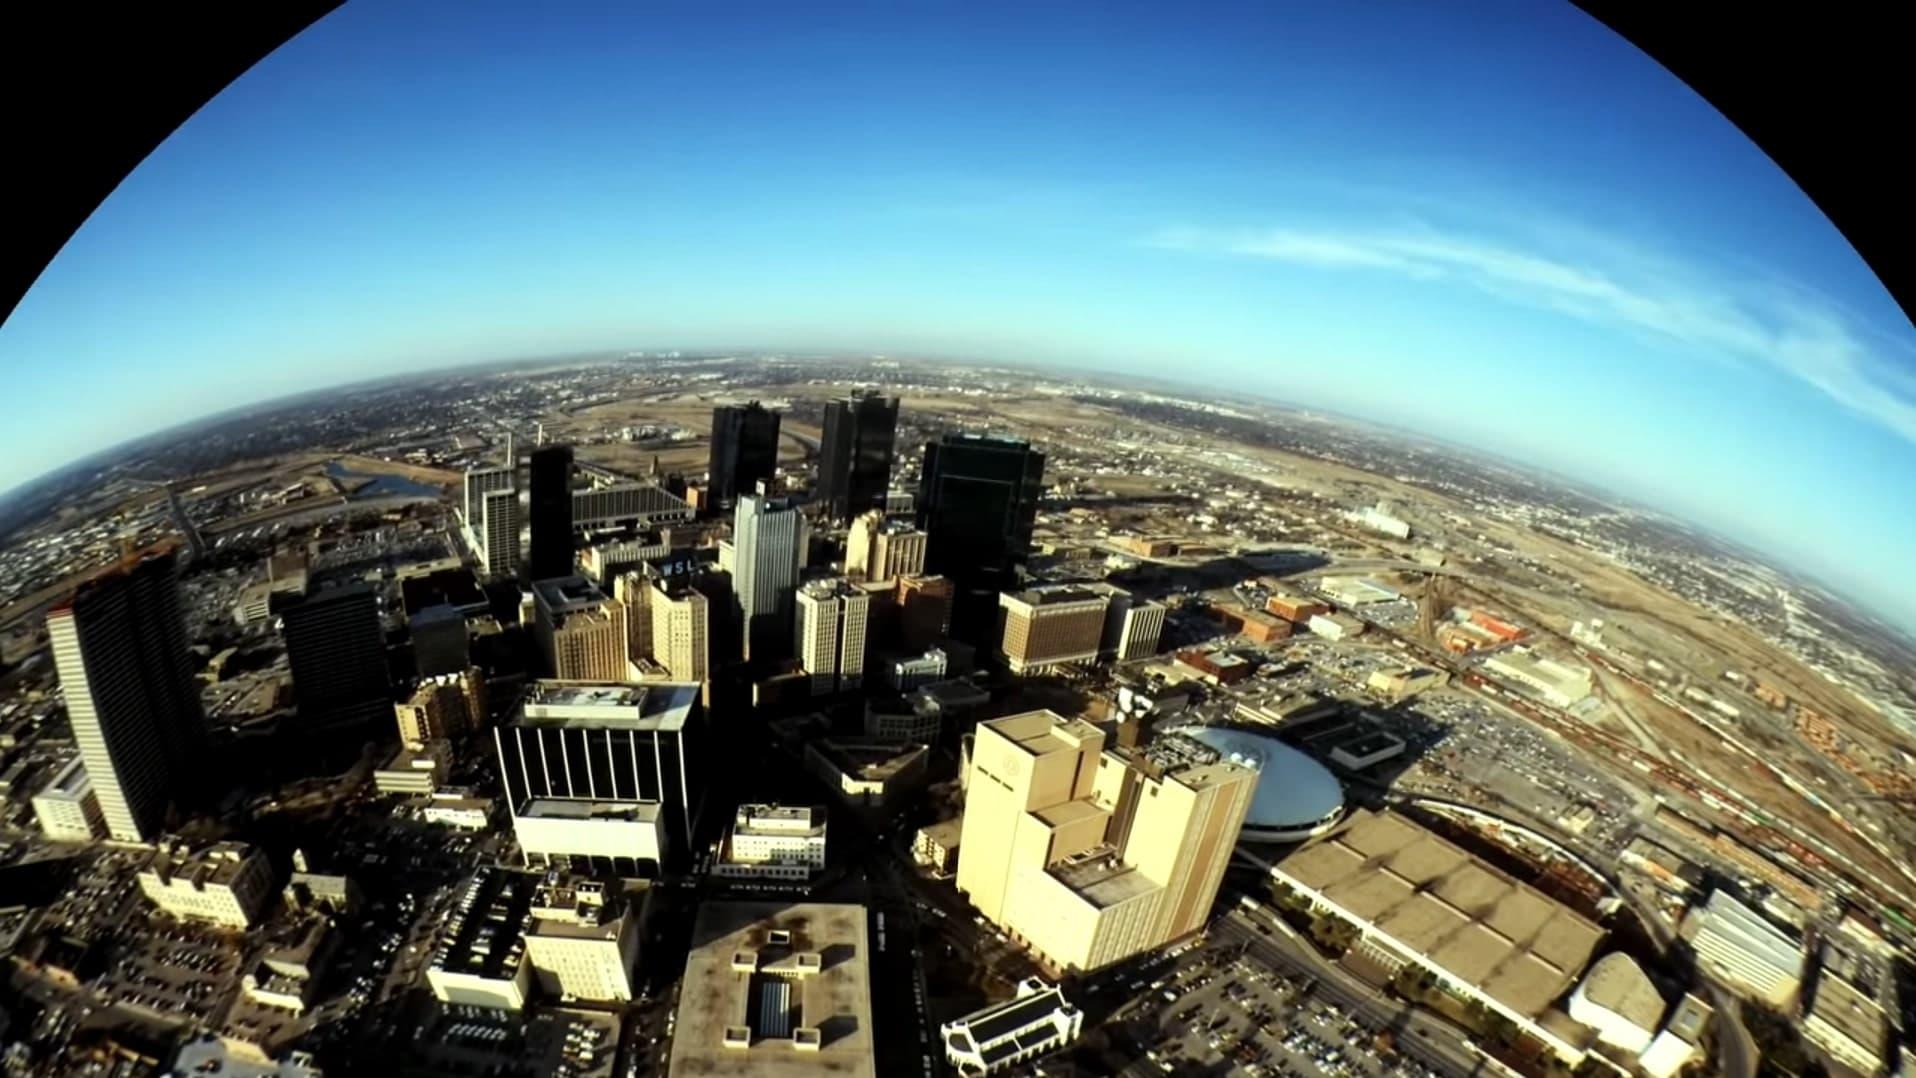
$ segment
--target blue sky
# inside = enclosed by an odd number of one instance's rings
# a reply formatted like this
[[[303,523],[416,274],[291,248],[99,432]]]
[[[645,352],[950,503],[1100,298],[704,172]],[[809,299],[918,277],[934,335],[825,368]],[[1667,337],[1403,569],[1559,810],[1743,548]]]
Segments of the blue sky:
[[[1766,550],[1916,628],[1916,577],[1902,570],[1916,491],[1916,333],[1845,240],[1766,157],[1679,81],[1568,5],[1496,0],[1488,4],[1124,6],[875,4],[798,12],[790,6],[350,4],[265,60],[161,145],[81,229],[0,332],[10,399],[0,489],[93,450],[221,408],[406,369],[531,354],[662,345],[924,350],[1189,377],[1417,429],[1606,484]]]

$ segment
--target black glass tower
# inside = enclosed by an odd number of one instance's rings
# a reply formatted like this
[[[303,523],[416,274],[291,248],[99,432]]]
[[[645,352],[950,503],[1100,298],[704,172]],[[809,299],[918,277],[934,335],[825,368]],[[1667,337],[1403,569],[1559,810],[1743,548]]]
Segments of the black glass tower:
[[[738,494],[754,492],[757,482],[772,479],[776,463],[780,415],[755,401],[743,406],[718,406],[713,411],[710,463],[708,471],[708,504],[712,511],[734,507]]]
[[[866,393],[858,393],[829,402],[824,411],[818,480],[814,501],[823,505],[829,518],[843,521],[871,509],[883,509],[889,484],[899,400]]]
[[[173,552],[159,552],[125,560],[119,567],[82,586],[72,599],[55,605],[47,614],[47,629],[75,740],[111,836],[122,841],[149,841],[164,827],[169,804],[202,800],[219,791],[202,780],[206,741],[199,689],[193,674]]]
[[[926,446],[916,505],[919,527],[927,533],[927,572],[948,577],[954,582],[953,635],[967,642],[978,642],[994,618],[995,593],[1015,585],[1015,568],[1028,557],[1043,480],[1044,456],[1022,439],[982,434],[951,434]]]
[[[359,583],[318,590],[283,612],[283,633],[301,727],[308,731],[360,726],[391,720],[390,680],[377,597],[368,585]]]
[[[569,446],[556,445],[539,448],[529,457],[529,499],[528,510],[530,534],[528,569],[531,581],[574,575],[574,559],[572,517],[572,480],[573,454]]]

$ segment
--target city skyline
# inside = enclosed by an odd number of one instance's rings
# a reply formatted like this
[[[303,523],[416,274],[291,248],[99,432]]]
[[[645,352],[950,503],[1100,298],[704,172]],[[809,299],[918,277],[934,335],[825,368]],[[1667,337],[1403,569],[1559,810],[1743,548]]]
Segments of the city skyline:
[[[1221,385],[1464,444],[1627,495],[1743,543],[1915,628],[1916,588],[1894,574],[1916,485],[1916,335],[1868,269],[1809,200],[1735,128],[1654,62],[1573,8],[1509,5],[1501,19],[1471,20],[1401,4],[1357,13],[1221,7],[1202,24],[1135,7],[1089,22],[1064,13],[920,11],[852,20],[760,10],[742,27],[702,20],[688,9],[536,19],[497,9],[342,9],[261,62],[168,139],[76,234],[0,332],[19,412],[0,482],[6,490],[112,444],[230,408],[372,377],[524,354],[645,347],[648,343],[959,354]],[[94,422],[70,422],[82,384]]]

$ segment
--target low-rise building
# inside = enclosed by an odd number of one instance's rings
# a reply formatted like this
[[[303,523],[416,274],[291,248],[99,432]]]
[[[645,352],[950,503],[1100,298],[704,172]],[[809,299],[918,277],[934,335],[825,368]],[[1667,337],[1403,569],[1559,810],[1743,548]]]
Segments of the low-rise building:
[[[157,907],[176,918],[206,922],[225,928],[246,929],[260,921],[273,888],[272,872],[266,857],[252,846],[236,842],[221,842],[196,850],[180,845],[162,845],[138,876],[139,888]]]
[[[1429,667],[1413,666],[1381,668],[1372,672],[1366,680],[1366,688],[1388,702],[1395,703],[1429,690],[1442,687],[1447,681],[1448,676],[1444,671]]]
[[[1271,868],[1272,878],[1308,903],[1315,914],[1337,918],[1357,929],[1356,951],[1366,960],[1393,973],[1410,966],[1424,972],[1445,990],[1497,1013],[1573,1068],[1584,1059],[1591,1034],[1554,1005],[1575,982],[1604,933],[1602,928],[1585,916],[1512,877],[1397,812],[1359,810],[1342,831],[1290,854]]]
[[[947,876],[955,870],[963,825],[962,816],[925,826],[916,832],[913,845],[914,860],[940,876]]]
[[[106,825],[92,784],[81,759],[76,756],[57,769],[51,779],[32,800],[32,806],[44,836],[51,842],[86,842],[105,836]]]
[[[525,942],[526,957],[542,993],[563,1002],[628,1003],[634,998],[633,981],[641,938],[639,922],[626,898],[596,881],[554,875],[540,882],[534,892]]]
[[[1411,529],[1409,523],[1396,516],[1381,506],[1372,506],[1350,513],[1348,519],[1369,530],[1401,540],[1410,539]]]
[[[1359,619],[1344,613],[1313,614],[1306,625],[1313,634],[1331,640],[1341,640],[1356,637],[1366,631],[1366,624]]]
[[[1406,752],[1406,743],[1401,739],[1382,730],[1373,727],[1359,730],[1356,735],[1340,741],[1330,748],[1329,757],[1332,763],[1351,771],[1360,771],[1401,756]]]
[[[938,708],[926,706],[917,698],[868,700],[865,706],[864,734],[867,738],[880,741],[936,743],[942,726],[942,719]]]
[[[1570,1017],[1594,1029],[1600,1040],[1633,1055],[1641,1054],[1650,1047],[1664,1015],[1665,1002],[1651,981],[1627,954],[1615,951],[1597,961],[1570,997],[1567,1009]]]
[[[730,832],[723,841],[712,868],[714,875],[745,879],[807,881],[824,869],[826,862],[826,822],[824,809],[808,806],[786,806],[767,804],[745,804],[738,807]]]
[[[1885,1065],[1885,1052],[1891,1023],[1885,1009],[1864,986],[1851,979],[1859,970],[1853,959],[1827,944],[1802,1026],[1805,1037],[1837,1061],[1865,1075],[1881,1074]]]
[[[949,665],[947,653],[942,649],[933,647],[920,654],[895,658],[884,665],[884,680],[889,687],[900,692],[909,692],[921,686],[943,679],[947,674]]]
[[[349,877],[343,875],[311,872],[301,867],[302,859],[296,855],[295,868],[283,892],[283,900],[290,909],[301,912],[320,911],[346,916],[354,915],[360,907],[361,896],[357,887]]]
[[[1704,906],[1692,911],[1693,929],[1691,945],[1701,968],[1727,985],[1753,995],[1774,1007],[1784,1007],[1796,997],[1802,978],[1806,959],[1800,942],[1721,889],[1712,893]]]
[[[700,906],[679,995],[668,1070],[675,1075],[736,1073],[761,1078],[874,1078],[876,1069],[870,999],[866,909],[857,905],[705,902]]]
[[[427,796],[445,782],[450,770],[452,754],[450,745],[444,741],[431,741],[415,747],[402,746],[383,768],[375,770],[373,777],[375,789],[380,793],[408,796]]]
[[[1198,677],[1223,686],[1246,680],[1255,673],[1256,664],[1242,656],[1222,650],[1187,649],[1176,653],[1176,661],[1186,667]]]
[[[1485,660],[1481,665],[1483,670],[1496,677],[1516,683],[1534,692],[1547,702],[1559,708],[1569,708],[1592,694],[1594,677],[1589,669],[1571,666],[1539,655],[1526,647],[1514,647]]]
[[[531,967],[527,957],[525,935],[531,924],[533,899],[541,878],[539,874],[486,865],[476,872],[450,916],[427,968],[427,981],[436,998],[443,1003],[515,1011],[523,1009],[532,985]]]
[[[1316,590],[1340,606],[1351,607],[1394,601],[1401,597],[1400,593],[1371,579],[1352,576],[1327,576],[1319,579]]]
[[[893,743],[860,738],[826,738],[809,743],[803,751],[807,767],[847,802],[857,807],[878,807],[918,785],[925,775],[930,749],[923,743]]]
[[[1255,643],[1269,643],[1290,639],[1294,628],[1291,622],[1275,615],[1234,605],[1225,605],[1214,609],[1215,615],[1226,630],[1238,634]]]
[[[951,678],[919,686],[909,697],[914,709],[924,714],[935,716],[942,727],[956,727],[960,720],[968,717],[991,701],[991,693],[976,682],[965,678]]]
[[[1330,612],[1329,605],[1321,601],[1289,593],[1273,592],[1266,599],[1266,611],[1293,623],[1300,624],[1307,623],[1312,616]]]
[[[1695,994],[1687,994],[1657,1036],[1638,1059],[1638,1065],[1652,1078],[1672,1078],[1703,1055],[1703,1041],[1713,1013],[1711,1006]]]
[[[324,917],[315,917],[298,924],[291,935],[264,950],[257,963],[242,976],[241,991],[246,998],[259,1005],[302,1015],[312,1003],[319,981],[336,948],[338,934],[332,921]]]
[[[1030,977],[1020,984],[1015,997],[943,1024],[940,1032],[948,1061],[961,1076],[981,1076],[1009,1071],[1061,1049],[1080,1034],[1084,1014],[1066,1000],[1058,987]]]
[[[1621,854],[1620,859],[1623,864],[1640,872],[1658,886],[1678,894],[1689,894],[1701,888],[1704,876],[1697,866],[1668,849],[1640,836],[1631,840]]]
[[[1163,717],[1177,714],[1187,709],[1199,693],[1191,683],[1184,681],[1170,681],[1155,677],[1131,677],[1119,681],[1116,696],[1119,711],[1124,715],[1140,717]]]
[[[490,827],[495,803],[489,798],[471,797],[455,794],[435,793],[429,801],[420,808],[421,818],[428,823],[462,830],[483,831]]]

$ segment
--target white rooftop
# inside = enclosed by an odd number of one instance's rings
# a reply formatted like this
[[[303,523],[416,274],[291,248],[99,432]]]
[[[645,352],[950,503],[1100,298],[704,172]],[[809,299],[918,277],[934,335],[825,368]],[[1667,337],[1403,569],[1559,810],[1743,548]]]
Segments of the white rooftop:
[[[522,720],[525,725],[559,725],[578,728],[613,728],[679,730],[686,724],[699,697],[700,687],[696,682],[647,682],[642,685],[618,682],[535,680],[523,706]]]

